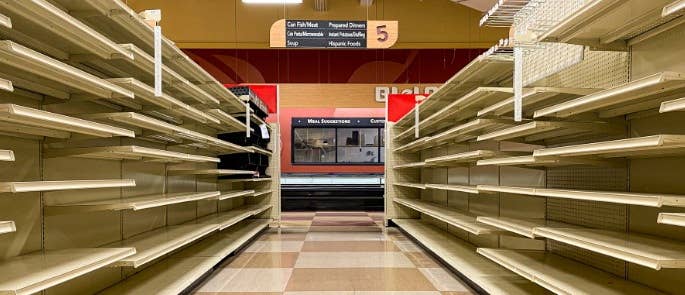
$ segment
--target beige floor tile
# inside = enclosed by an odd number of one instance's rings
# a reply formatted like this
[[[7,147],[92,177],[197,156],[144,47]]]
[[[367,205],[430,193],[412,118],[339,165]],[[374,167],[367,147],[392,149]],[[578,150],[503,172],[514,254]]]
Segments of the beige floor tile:
[[[283,293],[281,292],[198,292],[193,294],[197,295],[283,295]]]
[[[357,291],[353,293],[355,294],[353,295],[441,295],[441,293],[436,291]]]
[[[413,262],[416,267],[421,268],[439,268],[443,266],[432,257],[428,254],[424,252],[403,252],[405,256]]]
[[[441,268],[420,268],[420,270],[428,280],[432,282],[435,287],[440,291],[448,291],[467,292],[471,290],[466,286],[452,274]]]
[[[256,241],[244,251],[248,253],[253,252],[299,252],[302,247],[304,242],[300,241]]]
[[[274,252],[272,253],[245,253],[237,257],[226,266],[229,268],[293,268],[298,257],[299,253],[295,252]]]
[[[286,292],[282,294],[284,295],[355,295],[355,291],[298,291],[294,292]]]
[[[306,237],[306,233],[296,232],[284,232],[280,233],[275,232],[271,233],[267,233],[260,237],[259,240],[262,241],[279,241],[277,240],[284,241],[304,241]]]
[[[306,241],[377,241],[386,240],[385,235],[381,232],[310,232],[307,236]]]
[[[407,268],[399,268],[353,269],[330,268],[326,269],[294,269],[290,280],[285,291],[347,291],[351,290],[362,291],[436,291],[433,286],[417,269]]]
[[[199,288],[198,292],[283,292],[291,276],[292,270],[283,268],[279,269],[241,269],[223,268],[216,273],[210,280],[206,282]]]
[[[301,252],[295,265],[296,268],[381,268],[385,267],[392,268],[415,268],[414,264],[400,252]]]
[[[401,251],[392,242],[388,241],[306,241],[302,249],[302,252],[392,252]]]
[[[394,244],[400,249],[404,252],[424,252],[423,248],[418,245],[412,241],[410,240],[393,240]]]
[[[471,292],[467,292],[451,291],[444,291],[439,293],[442,295],[471,295],[476,293]]]

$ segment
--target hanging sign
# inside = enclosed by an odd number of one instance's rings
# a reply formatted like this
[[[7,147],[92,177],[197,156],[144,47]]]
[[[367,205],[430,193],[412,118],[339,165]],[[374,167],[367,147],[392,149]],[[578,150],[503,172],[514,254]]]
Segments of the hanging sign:
[[[355,21],[333,20],[288,20],[282,19],[274,23],[271,28],[270,35],[270,46],[277,48],[338,48],[342,49],[359,48],[388,48],[392,46],[397,42],[398,36],[398,21]]]

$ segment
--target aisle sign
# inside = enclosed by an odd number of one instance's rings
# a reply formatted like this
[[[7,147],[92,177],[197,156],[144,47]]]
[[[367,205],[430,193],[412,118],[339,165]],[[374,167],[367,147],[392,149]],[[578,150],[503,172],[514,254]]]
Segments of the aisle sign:
[[[342,49],[359,48],[388,48],[392,46],[396,43],[398,36],[398,21],[352,21],[330,20],[286,20],[282,19],[274,23],[271,28],[270,37],[270,46],[282,48],[338,48]]]

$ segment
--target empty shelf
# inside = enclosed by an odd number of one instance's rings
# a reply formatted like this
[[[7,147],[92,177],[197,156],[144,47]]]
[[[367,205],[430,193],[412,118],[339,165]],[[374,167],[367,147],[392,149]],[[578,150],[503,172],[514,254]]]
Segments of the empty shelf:
[[[0,269],[3,275],[0,279],[0,293],[9,294],[26,295],[35,293],[104,267],[136,253],[134,248],[80,248],[78,249],[52,250],[42,253],[23,255],[7,259],[0,262]]]
[[[426,189],[442,190],[451,191],[455,191],[473,194],[477,194],[480,192],[479,191],[476,186],[465,185],[443,184],[426,184]]]
[[[219,230],[223,230],[232,226],[243,220],[248,218],[262,213],[272,208],[272,205],[246,205],[241,207],[230,209],[230,211],[221,212],[203,217],[199,218],[196,222],[199,224],[211,224],[219,226]]]
[[[479,160],[475,165],[482,166],[492,165],[497,166],[511,166],[534,167],[547,167],[570,166],[586,165],[593,166],[611,166],[617,163],[608,160],[596,159],[574,158],[552,157],[538,157],[531,155],[527,155],[525,156],[501,157]]]
[[[538,40],[586,45],[602,46],[625,49],[627,40],[644,33],[676,16],[666,18],[662,17],[662,11],[666,5],[670,4],[674,0],[656,0],[652,1],[630,0],[594,0],[587,2],[575,12],[542,34]]]
[[[274,153],[273,152],[268,150],[253,146],[247,146],[244,148],[248,148],[252,150],[252,152],[257,153],[259,153],[265,155],[270,156]]]
[[[256,171],[241,170],[219,169],[205,169],[201,170],[168,170],[167,175],[198,175],[211,176],[234,175],[254,175]]]
[[[8,80],[0,78],[0,90],[9,92],[13,92],[14,90],[14,88],[12,82]]]
[[[395,152],[414,152],[419,151],[427,146],[429,143],[431,138],[427,137],[425,138],[420,138],[409,143],[401,146],[392,150]]]
[[[485,150],[476,150],[472,151],[466,152],[450,155],[432,158],[430,158],[425,161],[426,165],[431,166],[443,166],[460,165],[477,162],[477,160],[481,159],[494,157],[503,154],[500,152]]]
[[[133,131],[76,118],[54,113],[13,104],[0,104],[0,122],[5,122],[13,125],[17,125],[18,129],[11,129],[18,133],[23,132],[34,133],[32,128],[22,129],[21,126],[30,126],[45,130],[42,135],[61,138],[66,138],[70,137],[69,132],[77,133],[100,137],[108,137],[121,136],[134,137]]]
[[[546,225],[546,221],[543,219],[522,219],[503,217],[490,217],[480,216],[476,218],[478,222],[492,226],[500,229],[518,234],[532,239],[537,238],[535,234],[535,229]]]
[[[403,187],[413,188],[420,189],[426,189],[426,185],[425,184],[417,183],[399,182],[395,183],[393,183],[393,185]]]
[[[533,155],[537,157],[545,157],[552,156],[565,157],[592,156],[606,158],[631,157],[639,158],[654,157],[660,157],[685,154],[685,135],[654,135],[652,136],[640,137],[610,141],[558,147],[541,149],[535,150]]]
[[[120,260],[113,265],[136,268],[192,243],[217,230],[219,228],[215,225],[199,224],[185,224],[183,225],[168,226],[159,229],[137,235],[127,239],[107,245],[106,247],[128,247],[136,249],[136,253],[132,255]]]
[[[541,286],[557,294],[664,294],[658,291],[624,279],[614,275],[564,257],[544,251],[528,250],[511,250],[478,248],[478,253]]]
[[[474,85],[483,86],[506,84],[502,82],[510,81],[513,74],[513,54],[493,54],[489,51],[478,56],[445,83],[434,93],[429,96],[420,106],[420,114],[429,114],[437,112],[445,106],[449,102],[453,101],[454,98],[464,94],[469,91],[475,89]],[[410,111],[396,123],[396,127],[407,127],[414,122],[414,112]]]
[[[416,163],[411,163],[396,165],[393,166],[393,169],[407,169],[416,168],[416,169],[425,167],[427,163],[423,162],[414,162]]]
[[[529,0],[500,0],[495,2],[494,6],[488,10],[479,22],[480,26],[493,27],[509,27],[513,26],[514,20],[514,16],[522,9],[528,4]]]
[[[460,273],[488,293],[493,295],[538,294],[546,294],[544,289],[530,282],[501,266],[476,253],[476,248],[472,245],[447,232],[417,220],[405,219],[393,219],[392,221],[402,230],[420,243],[443,261],[451,268]]]
[[[154,95],[154,88],[144,83],[132,78],[115,78],[113,79],[108,79],[109,82],[131,91],[136,95],[136,99],[140,99],[141,104],[151,105],[159,107],[175,115],[181,116],[200,123],[207,124],[217,124],[221,123],[218,119],[203,112],[179,100],[174,98],[167,94],[163,94],[161,97]],[[142,110],[142,107],[133,107],[138,110]]]
[[[659,213],[657,222],[661,224],[667,224],[672,225],[681,226],[685,227],[685,213]]]
[[[535,235],[568,244],[602,254],[657,270],[664,268],[685,268],[685,243],[675,241],[665,238],[640,234],[611,231],[570,226],[566,227],[558,227],[541,227],[535,229]]]
[[[534,87],[536,88],[524,89],[522,100],[523,114],[527,116],[531,115],[537,109],[582,96],[591,94],[601,89],[581,88],[568,88],[546,87]],[[489,106],[478,111],[477,116],[493,115],[496,116],[513,116],[514,112],[514,96],[511,97]]]
[[[274,191],[269,189],[270,190],[266,190],[256,191],[250,195],[253,197],[255,197],[264,195],[272,193]]]
[[[212,151],[226,153],[252,152],[250,149],[224,141],[214,137],[167,123],[141,114],[130,112],[122,112],[120,113],[107,113],[82,115],[82,117],[90,119],[117,123],[146,129],[176,138],[185,139],[194,143],[187,144],[187,146],[205,149]]]
[[[3,28],[11,29],[12,27],[12,23],[11,19],[7,16],[2,14],[0,14],[0,26],[5,27]]]
[[[102,200],[86,201],[63,203],[52,203],[48,202],[46,205],[48,213],[53,215],[58,214],[78,213],[100,211],[108,211],[131,210],[135,211],[181,203],[214,198],[218,197],[221,193],[217,191],[211,192],[193,192],[147,195],[124,198]]]
[[[238,228],[215,234],[165,259],[105,290],[101,294],[180,294],[194,284],[208,272],[212,270],[217,264],[243,246],[270,224],[267,220],[251,220],[245,222]]]
[[[49,2],[44,0],[29,0],[27,1],[12,1],[0,3],[4,14],[12,20],[11,27],[6,33],[12,39],[21,39],[16,41],[26,44],[49,42],[49,46],[58,48],[64,55],[56,54],[61,59],[68,59],[70,55],[85,54],[92,54],[100,58],[109,60],[114,58],[133,59],[133,56],[118,45]],[[29,36],[34,39],[28,39],[24,36]],[[17,35],[14,31],[19,32]]]
[[[12,80],[15,86],[62,99],[70,99],[72,93],[84,93],[103,98],[134,98],[133,93],[79,69],[49,57],[40,53],[8,40],[1,40],[0,45],[0,62],[3,66],[3,70],[0,74],[5,78]],[[32,82],[22,82],[27,80]]]
[[[9,150],[0,150],[0,161],[15,161],[15,159],[13,151]]]
[[[218,197],[217,199],[219,200],[223,200],[241,197],[246,196],[251,196],[256,192],[253,190],[233,190],[231,191],[222,191]]]
[[[685,202],[685,196],[681,195],[675,195],[652,193],[617,192],[607,191],[572,190],[564,189],[539,188],[525,187],[498,186],[488,185],[478,185],[478,190],[484,191],[528,195],[535,196],[572,199],[581,200],[605,202],[624,204],[647,206],[651,207],[672,206],[682,207]]]
[[[131,179],[115,179],[111,180],[75,180],[53,181],[14,182],[0,182],[0,192],[9,192],[13,193],[32,192],[48,191],[69,190],[91,189],[104,188],[112,188],[131,187],[135,186],[135,181]]]
[[[421,132],[429,133],[438,129],[446,125],[452,124],[456,121],[460,121],[474,116],[477,110],[490,105],[503,99],[513,95],[513,89],[509,87],[479,87],[457,99],[453,102],[424,119],[419,122],[419,127]]]
[[[476,221],[476,217],[469,214],[469,213],[460,211],[456,209],[436,204],[429,202],[411,199],[395,198],[393,202],[400,204],[447,223],[453,226],[475,235],[492,234],[500,231],[499,229],[485,224],[481,224]]]
[[[508,120],[494,119],[489,119],[479,118],[454,127],[430,137],[426,143],[431,145],[444,144],[450,142],[462,142],[477,138],[478,134],[476,133],[483,133],[507,127],[512,125],[512,121]]]
[[[672,112],[673,111],[685,111],[685,98],[679,98],[681,99],[677,99],[663,102],[660,107],[660,113]]]
[[[209,109],[204,111],[206,112],[214,117],[221,122],[218,124],[211,124],[209,125],[219,130],[228,132],[245,131],[248,129],[245,123],[240,121],[234,117],[230,115],[219,109]]]
[[[653,108],[658,108],[662,102],[676,98],[672,96],[682,97],[685,92],[685,76],[679,73],[671,72],[662,72],[629,82],[620,86],[614,88],[601,91],[538,110],[534,114],[534,118],[543,117],[556,117],[563,118],[587,112],[599,112],[600,117],[614,117]]]
[[[182,153],[139,146],[108,146],[105,147],[71,148],[49,149],[45,150],[45,156],[49,158],[54,157],[69,157],[114,160],[141,160],[170,163],[191,162],[207,162],[216,163],[220,162],[219,158],[196,155]]]
[[[16,231],[16,227],[14,222],[12,221],[0,221],[0,234],[2,234],[14,232]]]
[[[221,181],[232,183],[230,182],[271,182],[272,180],[271,178],[265,177],[259,177],[257,178],[245,178],[235,179],[237,178],[229,179],[221,179]]]
[[[520,138],[527,142],[532,142],[574,135],[575,136],[596,133],[614,133],[625,132],[625,127],[618,125],[611,124],[603,122],[565,122],[543,121],[532,121],[530,122],[499,130],[478,136],[477,141],[492,140],[510,140]]]
[[[685,8],[685,0],[676,0],[665,6],[662,11],[662,17],[673,15],[678,13],[682,13]]]

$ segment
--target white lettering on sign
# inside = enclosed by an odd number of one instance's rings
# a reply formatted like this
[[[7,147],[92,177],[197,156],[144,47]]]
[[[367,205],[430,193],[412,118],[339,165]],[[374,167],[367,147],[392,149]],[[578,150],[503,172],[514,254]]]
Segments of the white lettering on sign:
[[[421,88],[417,86],[411,87],[413,88],[400,89],[397,87],[377,86],[375,89],[375,100],[378,102],[385,102],[390,94],[420,94],[429,95],[433,93],[438,90],[438,87],[432,86],[427,86],[423,88],[423,91],[421,91]]]

